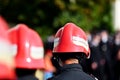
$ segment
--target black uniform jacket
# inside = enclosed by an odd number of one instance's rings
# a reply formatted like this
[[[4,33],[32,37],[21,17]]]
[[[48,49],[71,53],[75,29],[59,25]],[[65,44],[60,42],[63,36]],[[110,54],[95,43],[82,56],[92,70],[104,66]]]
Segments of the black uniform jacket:
[[[96,80],[94,78],[84,72],[83,72],[82,68],[80,64],[68,64],[70,65],[66,65],[62,67],[59,74],[51,79],[49,80]]]

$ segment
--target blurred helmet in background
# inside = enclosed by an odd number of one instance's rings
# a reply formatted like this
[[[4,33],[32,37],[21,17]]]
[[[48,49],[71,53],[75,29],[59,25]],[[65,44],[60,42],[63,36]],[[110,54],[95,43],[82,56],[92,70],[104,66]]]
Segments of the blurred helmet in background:
[[[27,25],[23,24],[18,24],[18,25],[12,28],[8,31],[9,35],[10,40],[11,39],[13,46],[13,54],[15,54],[16,67],[19,68],[35,69],[43,69],[45,67],[44,64],[44,52],[43,43],[41,38],[37,32],[29,28]]]

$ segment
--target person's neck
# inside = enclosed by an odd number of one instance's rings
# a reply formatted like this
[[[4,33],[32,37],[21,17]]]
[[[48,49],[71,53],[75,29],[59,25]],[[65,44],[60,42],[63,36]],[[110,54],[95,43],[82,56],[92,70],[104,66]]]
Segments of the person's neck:
[[[73,64],[77,63],[78,65],[79,61],[76,59],[69,59],[65,61],[64,64]]]

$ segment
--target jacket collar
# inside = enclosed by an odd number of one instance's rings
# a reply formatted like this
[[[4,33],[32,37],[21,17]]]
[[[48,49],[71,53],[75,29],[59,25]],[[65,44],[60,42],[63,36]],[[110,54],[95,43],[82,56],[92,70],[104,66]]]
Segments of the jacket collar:
[[[66,64],[68,65],[64,65],[60,70],[60,73],[62,71],[63,73],[63,71],[76,70],[81,70],[82,72],[82,66],[79,64]]]

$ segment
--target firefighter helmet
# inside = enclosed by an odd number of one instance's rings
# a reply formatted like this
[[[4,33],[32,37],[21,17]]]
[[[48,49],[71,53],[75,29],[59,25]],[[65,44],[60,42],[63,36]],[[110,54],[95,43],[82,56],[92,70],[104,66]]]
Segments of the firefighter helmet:
[[[44,52],[42,39],[40,37],[37,32],[29,28],[27,25],[23,24],[18,24],[18,25],[13,28],[15,29],[11,29],[9,32],[9,34],[12,36],[10,37],[13,43],[13,44],[17,45],[17,47],[13,47],[14,49],[18,49],[13,51],[15,52],[14,53],[17,55],[15,56],[16,66],[18,68],[24,68],[33,69],[40,68],[38,69],[44,68]],[[16,51],[17,53],[17,54],[15,53]]]
[[[72,23],[69,23],[65,24],[65,26],[59,29],[56,34],[55,36],[54,43],[53,53],[62,53],[77,52],[83,52],[86,56],[88,59],[90,56],[90,51],[87,39],[87,37],[84,31],[79,27]]]

